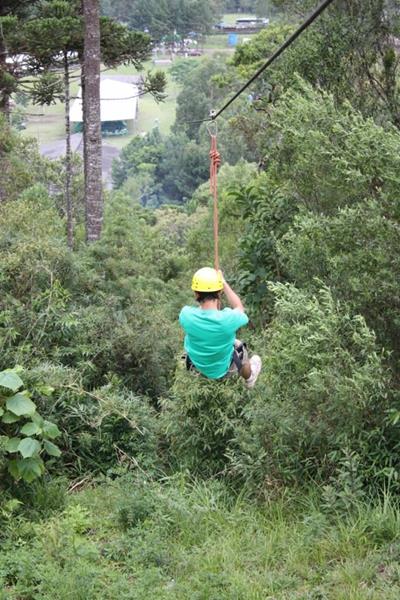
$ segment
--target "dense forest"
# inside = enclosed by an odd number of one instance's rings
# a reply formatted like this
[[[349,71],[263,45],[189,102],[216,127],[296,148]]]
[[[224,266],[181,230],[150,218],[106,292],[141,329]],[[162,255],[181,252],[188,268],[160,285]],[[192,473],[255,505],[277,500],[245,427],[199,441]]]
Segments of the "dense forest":
[[[318,4],[313,0],[276,0],[272,2],[104,1],[97,31],[102,64],[143,66],[150,59],[152,39],[176,23],[186,35],[195,14],[202,34],[225,12],[246,11],[277,16],[263,30],[231,52],[211,52],[195,59],[178,57],[167,70],[178,91],[175,120],[167,134],[155,126],[144,135],[135,135],[112,165],[112,190],[99,190],[102,215],[96,236],[88,236],[88,203],[93,194],[87,153],[50,161],[39,154],[37,141],[18,132],[9,114],[20,93],[29,94],[38,107],[65,95],[65,74],[57,72],[59,56],[73,58],[88,77],[87,15],[62,0],[22,2],[6,1],[0,10],[0,297],[0,600],[176,599],[181,600],[396,600],[400,593],[400,381],[400,200],[399,3],[395,0],[335,0],[319,19],[217,119],[218,146],[223,162],[218,174],[220,261],[225,276],[244,301],[251,325],[240,333],[264,361],[255,389],[247,390],[236,378],[214,381],[188,373],[181,358],[183,335],[177,319],[182,305],[194,303],[189,285],[194,270],[213,263],[213,220],[209,181],[209,111],[222,107]],[[144,91],[162,102],[165,97],[165,76],[151,72]],[[13,69],[8,59],[23,43],[30,70]]]

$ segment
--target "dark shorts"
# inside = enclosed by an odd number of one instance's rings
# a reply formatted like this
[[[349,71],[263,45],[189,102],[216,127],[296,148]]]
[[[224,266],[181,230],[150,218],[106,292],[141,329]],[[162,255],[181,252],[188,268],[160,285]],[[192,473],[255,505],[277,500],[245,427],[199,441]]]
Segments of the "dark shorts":
[[[247,344],[236,338],[234,346],[234,351],[232,359],[230,366],[228,370],[219,380],[225,379],[234,375],[238,375],[242,367],[242,364],[248,361],[248,357]],[[202,375],[195,367],[191,361],[189,355],[184,355],[186,367],[187,370],[199,375]]]

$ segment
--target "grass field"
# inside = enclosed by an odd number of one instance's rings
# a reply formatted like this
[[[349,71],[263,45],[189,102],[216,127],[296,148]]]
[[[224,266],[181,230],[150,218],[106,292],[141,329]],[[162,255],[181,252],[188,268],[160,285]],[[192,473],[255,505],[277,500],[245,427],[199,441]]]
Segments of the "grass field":
[[[0,600],[17,600],[38,598],[45,600],[396,600],[400,597],[400,512],[389,496],[372,504],[361,503],[342,514],[322,510],[314,493],[304,497],[298,491],[296,500],[285,493],[281,498],[258,504],[245,496],[236,498],[218,481],[191,483],[178,476],[162,483],[125,477],[69,495],[65,505],[56,510],[57,501],[62,505],[61,491],[54,480],[51,488],[38,487],[34,523],[21,516],[3,525],[0,559]]]

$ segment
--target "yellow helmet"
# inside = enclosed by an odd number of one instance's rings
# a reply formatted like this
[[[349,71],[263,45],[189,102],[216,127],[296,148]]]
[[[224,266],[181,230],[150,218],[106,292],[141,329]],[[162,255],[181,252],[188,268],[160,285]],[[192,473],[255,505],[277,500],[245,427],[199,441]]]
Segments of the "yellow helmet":
[[[205,267],[200,269],[193,275],[192,284],[192,290],[200,292],[212,292],[219,291],[223,289],[223,280],[221,271],[216,271],[214,268]]]

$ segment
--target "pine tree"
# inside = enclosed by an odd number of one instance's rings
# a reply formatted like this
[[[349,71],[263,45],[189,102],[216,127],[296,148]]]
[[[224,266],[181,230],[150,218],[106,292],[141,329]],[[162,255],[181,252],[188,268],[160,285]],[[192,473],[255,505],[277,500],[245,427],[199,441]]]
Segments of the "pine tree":
[[[0,109],[8,115],[11,94],[19,89],[23,89],[30,94],[35,104],[50,104],[61,98],[65,104],[66,154],[66,167],[65,190],[68,242],[69,248],[73,247],[73,210],[71,196],[72,162],[71,157],[69,108],[70,94],[71,66],[80,63],[82,90],[84,97],[85,89],[84,19],[82,13],[84,7],[79,0],[48,0],[37,4],[33,1],[18,2],[7,0],[0,8],[0,25],[2,33],[0,37]],[[149,36],[141,32],[130,31],[127,27],[104,16],[98,23],[100,39],[99,45],[102,62],[108,67],[114,67],[121,63],[132,64],[139,69],[151,52],[151,41]],[[162,99],[165,85],[165,76],[158,72],[146,78],[143,85],[143,92],[151,93],[157,100]],[[11,70],[6,60],[9,54],[23,53],[26,57],[22,68]],[[33,84],[27,87],[23,79],[27,73],[34,75]],[[94,189],[92,181],[86,183],[89,202]],[[86,149],[84,151],[85,180],[91,171],[86,168],[88,159]],[[96,239],[101,229],[101,224],[94,236],[87,234],[87,240]],[[94,180],[97,187],[101,186],[101,174]],[[84,147],[94,147],[87,143],[84,136]],[[97,160],[97,164],[101,166],[101,155]],[[29,14],[30,18],[26,21],[22,18]],[[96,148],[100,155],[101,144]],[[93,155],[89,152],[90,160],[94,160]],[[85,103],[82,109],[85,115]],[[25,11],[21,12],[24,5]]]
[[[9,55],[9,41],[12,40],[12,45],[14,45],[17,38],[17,33],[20,27],[21,20],[27,16],[37,0],[2,0],[0,3],[0,112],[4,113],[8,122],[10,119],[10,98],[12,93],[16,90],[17,84],[17,78],[14,65],[7,62]]]

